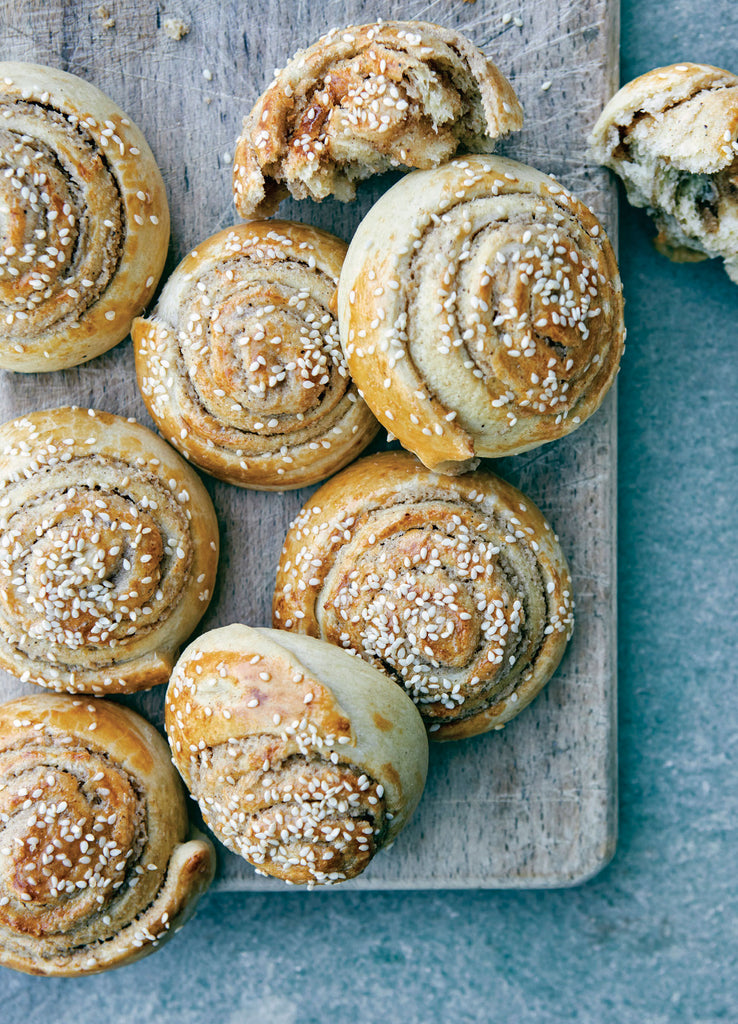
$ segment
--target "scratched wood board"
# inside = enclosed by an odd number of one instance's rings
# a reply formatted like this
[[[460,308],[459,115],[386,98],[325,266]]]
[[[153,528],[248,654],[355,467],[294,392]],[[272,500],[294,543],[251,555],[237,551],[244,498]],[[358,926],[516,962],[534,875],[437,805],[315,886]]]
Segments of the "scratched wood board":
[[[138,0],[78,0],[0,0],[2,58],[46,63],[83,76],[114,98],[141,126],[163,171],[172,212],[172,235],[165,277],[195,243],[236,221],[230,186],[232,155],[243,115],[292,53],[332,27],[390,18],[420,18],[459,29],[494,59],[513,82],[526,110],[525,130],[497,149],[554,175],[592,207],[614,233],[616,202],[611,181],[585,161],[586,137],[599,111],[617,83],[618,13],[617,0],[431,0],[324,0],[319,4],[301,0],[174,0],[170,3],[142,3]],[[616,405],[613,392],[598,413],[570,437],[516,458],[498,461],[494,468],[532,496],[556,528],[572,566],[577,612],[576,632],[559,671],[535,703],[502,731],[458,743],[432,746],[428,785],[415,818],[392,847],[342,889],[489,888],[554,887],[588,878],[611,858],[616,838],[616,709],[615,530]],[[207,479],[222,529],[222,561],[214,600],[202,624],[203,630],[235,621],[269,625],[272,590],[282,537],[311,490],[272,494],[245,491]],[[82,367],[45,375],[0,374],[0,419],[71,403],[133,416],[152,427],[136,388],[131,341]],[[348,240],[366,211],[394,179],[389,175],[363,184],[354,204],[288,201],[279,214],[326,228]],[[219,888],[264,890],[282,888],[281,883],[258,877],[249,865],[219,846]],[[125,701],[162,726],[163,686]],[[0,679],[0,700],[34,689],[4,674]],[[163,24],[175,16],[191,29],[180,39],[171,38]]]

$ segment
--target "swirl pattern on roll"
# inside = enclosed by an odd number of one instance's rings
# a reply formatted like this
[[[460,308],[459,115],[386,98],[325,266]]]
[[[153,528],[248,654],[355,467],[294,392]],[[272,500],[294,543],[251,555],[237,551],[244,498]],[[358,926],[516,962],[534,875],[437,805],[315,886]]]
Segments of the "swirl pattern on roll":
[[[273,608],[275,626],[326,640],[360,656],[402,685],[413,698],[435,739],[452,739],[484,732],[510,720],[536,696],[554,672],[562,656],[573,626],[573,603],[569,573],[563,553],[549,525],[529,498],[491,473],[481,472],[446,478],[427,471],[408,453],[391,452],[361,460],[326,484],[307,503],[287,535],[277,575]]]
[[[346,465],[373,439],[380,427],[350,380],[340,343],[335,315],[335,294],[346,245],[336,237],[307,226],[290,222],[268,221],[236,226],[213,235],[187,256],[168,281],[151,318],[136,320],[133,331],[138,378],[144,401],[162,433],[195,464],[227,482],[257,489],[282,490],[317,482]]]
[[[218,531],[212,503],[195,473],[163,441],[133,421],[93,410],[67,408],[32,414],[0,426],[0,666],[27,681],[70,692],[129,692],[167,681],[179,647],[204,614],[212,594],[218,557]]]
[[[164,265],[169,237],[169,213],[162,177],[142,133],[111,100],[93,86],[70,74],[32,64],[0,63],[0,314],[4,326],[0,347],[0,367],[22,371],[54,370],[84,362],[112,347],[128,334],[133,317],[143,309],[153,293]]]
[[[354,198],[356,181],[395,167],[435,167],[463,148],[474,151],[491,151],[495,139],[521,128],[523,113],[512,86],[494,64],[465,37],[444,27],[419,21],[390,21],[332,30],[306,50],[298,52],[276,76],[245,120],[235,154],[233,183],[236,206],[242,217],[269,216],[289,193],[298,198],[321,200],[330,194],[345,202]]]
[[[360,225],[350,245],[339,285],[339,321],[349,369],[377,418],[429,467],[449,471],[466,468],[475,456],[497,457],[521,452],[570,433],[597,409],[615,378],[625,339],[621,282],[612,248],[595,216],[555,181],[535,169],[501,158],[469,155],[432,171],[412,173],[383,195]]]
[[[188,915],[213,876],[214,854],[209,841],[185,841],[188,829],[185,796],[169,760],[167,746],[156,730],[131,710],[101,700],[39,695],[19,699],[0,706],[0,964],[34,974],[73,975],[94,973],[127,963],[155,950]]]
[[[335,884],[362,872],[379,848],[393,840],[409,818],[422,792],[427,768],[427,743],[421,720],[410,701],[383,676],[328,644],[271,630],[232,625],[206,633],[187,648],[175,668],[167,692],[166,723],[174,761],[192,795],[197,799],[207,824],[228,848],[245,858],[260,872],[297,884]]]

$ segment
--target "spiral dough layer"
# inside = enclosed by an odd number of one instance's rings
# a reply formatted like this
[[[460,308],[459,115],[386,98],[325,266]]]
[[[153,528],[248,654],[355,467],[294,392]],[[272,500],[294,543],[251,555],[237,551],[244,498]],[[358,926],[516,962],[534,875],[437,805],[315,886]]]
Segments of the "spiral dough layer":
[[[346,465],[370,442],[380,427],[350,380],[340,344],[335,313],[335,294],[346,245],[333,235],[297,223],[271,221],[238,226],[213,235],[188,256],[169,279],[151,319],[135,321],[133,333],[139,382],[146,405],[163,434],[194,463],[223,480],[254,489],[281,490],[313,484]]]
[[[97,700],[38,695],[0,705],[0,964],[30,973],[73,975],[94,973],[135,960],[156,948],[189,914],[214,874],[214,855],[211,844],[200,839],[184,843],[188,828],[184,793],[169,761],[167,746],[154,728],[129,709]]]
[[[321,638],[358,655],[402,685],[414,700],[435,739],[452,739],[483,732],[505,723],[526,706],[548,681],[562,657],[573,623],[571,585],[567,565],[553,532],[531,500],[491,473],[475,472],[456,478],[438,476],[424,469],[410,454],[394,452],[363,459],[327,483],[306,505],[288,532],[278,571],[274,599],[274,625]]]
[[[321,200],[330,194],[345,202],[354,198],[356,181],[394,167],[435,167],[453,155],[460,146],[473,151],[490,151],[496,139],[522,127],[522,110],[512,87],[496,66],[470,41],[454,31],[427,22],[386,22],[333,30],[288,62],[246,117],[234,160],[234,196],[241,217],[268,216],[289,193],[298,198]]]
[[[427,767],[427,742],[421,720],[409,699],[381,674],[321,641],[236,624],[206,633],[186,649],[176,666],[167,692],[166,723],[174,761],[201,808],[205,821],[227,847],[249,860],[259,873],[310,886],[341,882],[362,872],[379,848],[393,840],[409,818],[422,793]]]
[[[155,160],[139,129],[103,93],[71,74],[32,64],[0,63],[0,314],[4,326],[0,343],[0,367],[27,372],[58,369],[79,364],[109,349],[128,334],[133,317],[143,309],[153,293],[165,262],[169,233],[169,214],[163,182]]]
[[[351,373],[377,418],[431,469],[466,469],[474,456],[497,457],[521,452],[571,432],[597,409],[616,376],[624,340],[623,307],[620,280],[611,244],[593,214],[551,178],[532,168],[502,158],[468,156],[429,172],[415,172],[396,184],[372,208],[354,235],[341,275],[338,301],[341,336]]]
[[[722,257],[729,277],[738,284],[738,75],[709,65],[685,63],[655,69],[624,85],[611,99],[597,121],[591,136],[591,155],[621,176],[631,204],[647,208],[660,231],[655,241],[657,249],[673,260],[691,262],[710,257]]]
[[[212,503],[195,473],[162,441],[140,425],[106,413],[69,408],[36,413],[0,427],[0,665],[24,680],[71,692],[129,692],[167,681],[179,647],[205,612],[213,589],[218,553],[218,532]]]

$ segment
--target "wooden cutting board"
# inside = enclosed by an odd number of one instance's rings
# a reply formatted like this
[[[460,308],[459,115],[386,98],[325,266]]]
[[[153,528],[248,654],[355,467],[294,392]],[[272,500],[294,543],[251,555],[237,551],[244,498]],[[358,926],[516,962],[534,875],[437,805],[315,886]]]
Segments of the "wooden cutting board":
[[[230,186],[232,155],[243,115],[292,53],[332,27],[392,18],[421,18],[459,29],[494,59],[513,82],[526,110],[525,129],[499,150],[553,174],[594,209],[613,235],[616,224],[614,187],[603,172],[585,163],[586,137],[600,109],[617,84],[618,0],[486,0],[434,0],[426,4],[404,0],[173,0],[165,3],[83,0],[0,0],[0,36],[3,58],[50,64],[83,76],[111,96],[142,127],[163,171],[172,212],[172,238],[166,276],[193,245],[236,220]],[[357,889],[562,886],[588,878],[611,858],[616,838],[616,652],[615,559],[616,403],[612,393],[596,416],[570,437],[522,456],[497,462],[494,468],[530,495],[554,524],[572,566],[577,610],[576,632],[562,666],[541,696],[503,731],[463,742],[432,746],[428,786],[417,815],[389,852],[378,856],[363,876],[341,887]],[[268,625],[274,576],[284,532],[311,490],[277,494],[249,492],[208,480],[222,529],[222,560],[218,586],[203,629],[238,621]],[[0,420],[63,404],[91,406],[134,417],[151,426],[135,384],[131,339],[83,367],[43,376],[0,373]],[[362,185],[355,204],[285,202],[279,214],[326,228],[348,240],[368,208],[393,180],[388,176]],[[237,889],[278,889],[281,883],[257,877],[247,864],[220,847],[219,887]],[[161,726],[164,688],[126,700]],[[4,675],[0,680],[0,700],[31,689]],[[179,40],[167,33],[165,19],[177,17],[190,31]]]

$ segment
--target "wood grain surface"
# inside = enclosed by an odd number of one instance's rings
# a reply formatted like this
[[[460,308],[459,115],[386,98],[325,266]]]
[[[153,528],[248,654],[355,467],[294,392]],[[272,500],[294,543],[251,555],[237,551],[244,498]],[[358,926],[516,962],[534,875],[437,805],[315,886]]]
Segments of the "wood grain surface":
[[[163,172],[172,212],[172,236],[166,275],[197,242],[236,221],[230,186],[232,153],[244,114],[291,54],[331,27],[391,18],[421,18],[461,30],[496,61],[513,82],[527,114],[524,130],[498,150],[553,174],[592,207],[614,233],[615,193],[604,172],[585,163],[586,137],[601,107],[617,85],[618,0],[431,0],[322,0],[172,0],[168,3],[84,0],[0,0],[0,36],[3,58],[51,64],[84,77],[110,95],[142,127]],[[598,413],[570,437],[522,456],[497,462],[494,468],[529,494],[554,524],[572,566],[578,614],[574,637],[561,668],[540,697],[503,731],[467,741],[433,746],[428,786],[417,815],[389,852],[379,855],[364,875],[341,888],[559,887],[588,878],[610,859],[616,840],[615,397],[612,393]],[[208,480],[222,531],[222,562],[215,597],[202,626],[207,629],[234,621],[268,625],[274,576],[283,535],[310,490],[279,495],[244,491]],[[32,410],[72,403],[130,415],[151,426],[136,387],[130,338],[106,355],[73,370],[43,375],[0,374],[0,417],[3,421]],[[361,185],[355,204],[284,202],[279,214],[329,229],[347,240],[373,201],[396,179],[388,175]],[[220,847],[219,887],[276,890],[282,883],[257,877],[249,865]],[[164,688],[125,700],[161,726]],[[176,16],[191,28],[179,41],[166,34],[164,20]],[[0,700],[32,689],[2,675]]]

